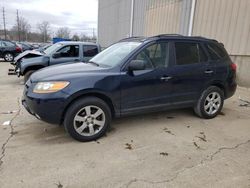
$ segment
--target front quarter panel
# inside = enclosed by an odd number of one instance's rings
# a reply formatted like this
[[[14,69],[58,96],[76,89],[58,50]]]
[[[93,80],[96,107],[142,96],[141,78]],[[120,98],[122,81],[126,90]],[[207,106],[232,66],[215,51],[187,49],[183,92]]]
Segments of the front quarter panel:
[[[69,105],[72,101],[80,97],[85,95],[89,95],[100,94],[107,97],[111,100],[114,107],[115,112],[119,114],[120,106],[120,73],[102,73],[104,74],[96,75],[88,75],[70,80],[70,86],[64,89],[68,93],[70,97],[68,97],[66,104],[65,102],[65,107]]]
[[[26,69],[33,66],[41,66],[45,67],[48,66],[49,61],[49,57],[45,56],[40,56],[42,57],[37,57],[26,59],[25,58],[22,62],[21,61],[19,65],[20,67],[20,71],[21,75],[23,75]]]

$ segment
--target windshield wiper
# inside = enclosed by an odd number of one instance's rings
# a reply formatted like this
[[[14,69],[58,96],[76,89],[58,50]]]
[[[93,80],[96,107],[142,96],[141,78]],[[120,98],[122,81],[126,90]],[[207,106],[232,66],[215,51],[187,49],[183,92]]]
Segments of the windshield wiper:
[[[98,66],[99,66],[99,64],[95,62],[91,61],[89,61],[85,63],[90,63],[95,65]]]

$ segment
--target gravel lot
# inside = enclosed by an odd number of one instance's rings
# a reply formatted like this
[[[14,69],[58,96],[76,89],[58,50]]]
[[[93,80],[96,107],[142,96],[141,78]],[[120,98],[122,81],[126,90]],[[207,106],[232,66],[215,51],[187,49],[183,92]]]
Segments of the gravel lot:
[[[81,143],[71,139],[61,127],[44,123],[29,115],[20,104],[22,93],[22,79],[7,75],[7,70],[12,67],[8,63],[0,62],[0,161],[0,188],[13,187],[46,187],[50,188],[81,187],[131,187],[215,187],[250,187],[250,106],[239,106],[246,103],[239,101],[239,96],[243,99],[250,101],[250,90],[245,88],[238,88],[236,95],[226,101],[222,112],[217,118],[210,120],[204,120],[194,116],[192,109],[177,110],[119,119],[113,122],[111,130],[106,136],[95,142]],[[1,125],[7,121],[11,121],[11,125]]]

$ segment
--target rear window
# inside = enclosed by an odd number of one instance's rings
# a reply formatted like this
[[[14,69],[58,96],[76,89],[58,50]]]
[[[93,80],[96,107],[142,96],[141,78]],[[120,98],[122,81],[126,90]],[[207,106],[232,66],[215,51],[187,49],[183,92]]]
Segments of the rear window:
[[[91,57],[95,56],[98,52],[98,47],[93,45],[92,46],[88,45],[84,45],[83,48],[83,56],[86,57]]]
[[[206,47],[210,57],[213,60],[219,60],[224,58],[228,56],[227,55],[223,47],[221,45],[220,47],[217,45],[212,43],[208,43],[207,45],[206,43]]]
[[[176,64],[178,65],[182,65],[193,64],[207,61],[207,57],[200,45],[201,44],[189,42],[176,42],[175,44],[176,60]]]

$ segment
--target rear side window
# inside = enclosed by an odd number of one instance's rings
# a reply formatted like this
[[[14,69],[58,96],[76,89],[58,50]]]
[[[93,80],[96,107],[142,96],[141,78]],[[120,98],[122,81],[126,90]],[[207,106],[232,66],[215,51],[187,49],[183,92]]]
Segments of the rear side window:
[[[83,56],[86,57],[91,57],[95,56],[98,52],[98,50],[97,46],[91,45],[93,46],[88,45],[84,45],[83,48]]]
[[[227,55],[225,51],[222,47],[220,47],[217,45],[212,43],[208,43],[207,45],[206,43],[206,47],[210,57],[213,60],[219,60],[224,58],[228,56]]]
[[[3,41],[2,44],[3,47],[11,47],[15,46],[15,44],[11,42],[5,41]]]
[[[198,43],[182,42],[176,42],[175,44],[176,62],[177,65],[181,65],[194,64],[207,61],[207,57],[204,51]]]

